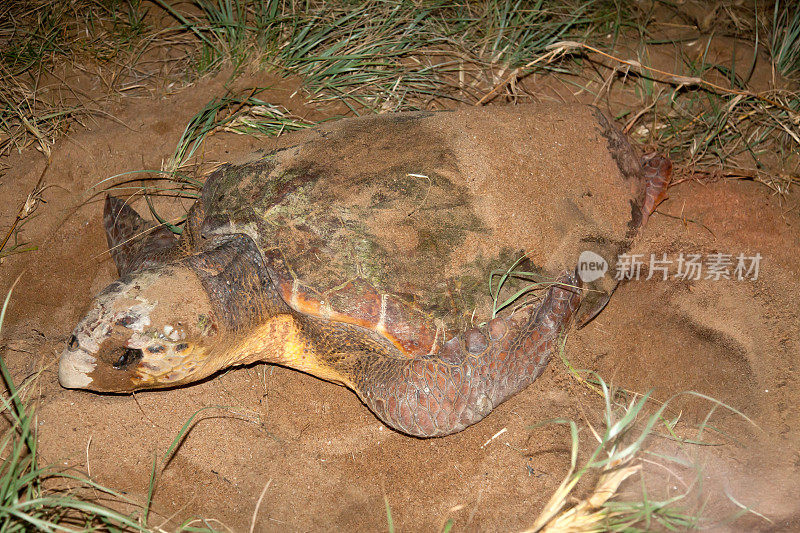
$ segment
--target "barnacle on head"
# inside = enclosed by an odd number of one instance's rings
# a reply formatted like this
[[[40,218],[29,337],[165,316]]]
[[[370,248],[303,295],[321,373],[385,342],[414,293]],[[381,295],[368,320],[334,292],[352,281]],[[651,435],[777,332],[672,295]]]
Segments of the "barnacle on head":
[[[142,388],[162,387],[196,380],[206,376],[197,374],[207,366],[204,360],[209,354],[209,340],[216,328],[209,303],[196,276],[189,268],[173,267],[143,271],[113,283],[95,299],[90,309],[74,330],[62,355],[59,370],[59,378],[62,385],[69,388],[85,388],[104,391],[130,391]]]

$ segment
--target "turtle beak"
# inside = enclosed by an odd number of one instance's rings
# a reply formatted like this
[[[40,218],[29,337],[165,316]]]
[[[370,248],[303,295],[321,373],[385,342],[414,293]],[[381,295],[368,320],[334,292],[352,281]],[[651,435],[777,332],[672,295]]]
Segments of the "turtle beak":
[[[96,359],[91,355],[82,349],[71,350],[67,347],[62,354],[59,365],[59,381],[62,387],[72,389],[84,389],[93,381],[91,377],[87,376],[96,368]]]

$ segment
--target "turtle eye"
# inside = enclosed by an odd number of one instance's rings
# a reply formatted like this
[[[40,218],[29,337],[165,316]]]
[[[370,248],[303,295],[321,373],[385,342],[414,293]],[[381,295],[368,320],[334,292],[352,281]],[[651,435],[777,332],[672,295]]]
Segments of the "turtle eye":
[[[131,315],[126,315],[116,321],[116,324],[120,326],[127,327],[136,322],[137,318]]]
[[[123,350],[117,361],[112,365],[116,369],[124,369],[130,365],[142,359],[143,353],[141,349],[129,348],[125,347]]]
[[[78,349],[79,347],[79,343],[77,337],[73,334],[70,338],[70,339],[68,343],[68,348],[70,351],[74,351]]]

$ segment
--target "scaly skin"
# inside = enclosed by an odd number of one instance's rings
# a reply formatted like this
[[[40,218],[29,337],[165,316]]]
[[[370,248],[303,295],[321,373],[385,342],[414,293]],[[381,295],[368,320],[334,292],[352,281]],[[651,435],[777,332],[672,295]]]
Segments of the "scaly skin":
[[[226,266],[217,277],[203,278],[202,270],[195,267],[209,295],[217,317],[229,312],[235,307],[226,295],[244,293],[265,304],[251,322],[255,327],[244,343],[232,348],[240,357],[288,366],[349,387],[354,390],[369,408],[387,425],[401,432],[420,437],[436,437],[455,433],[481,420],[498,405],[533,382],[542,372],[580,304],[582,293],[578,276],[565,274],[547,290],[540,304],[493,320],[481,328],[473,328],[449,340],[435,354],[412,357],[372,330],[350,324],[299,313],[288,306],[271,282],[264,283],[260,256],[253,248],[249,253],[246,238],[242,237],[237,242],[228,244],[232,250],[218,252],[228,258],[235,256],[236,272]],[[246,310],[242,307],[235,315],[241,319]],[[252,300],[246,309],[255,309]],[[225,287],[225,291],[216,291],[214,287]]]
[[[438,354],[429,358],[404,359],[381,357],[363,357],[351,370],[355,389],[366,405],[387,425],[401,432],[420,437],[436,437],[452,434],[480,421],[502,402],[531,384],[544,370],[580,303],[581,298],[576,277],[566,276],[548,290],[540,306],[521,321],[510,318],[495,319],[483,328],[477,328],[458,336],[446,344]],[[471,353],[485,346],[483,350],[475,354]]]

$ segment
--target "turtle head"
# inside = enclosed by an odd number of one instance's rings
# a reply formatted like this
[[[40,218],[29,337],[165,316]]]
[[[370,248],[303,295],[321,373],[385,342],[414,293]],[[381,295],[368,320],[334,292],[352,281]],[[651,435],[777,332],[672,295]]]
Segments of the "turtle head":
[[[59,367],[59,381],[65,388],[77,388],[111,392],[128,392],[139,389],[166,387],[199,380],[219,369],[210,356],[219,337],[208,296],[196,274],[191,268],[179,264],[139,271],[112,283],[95,298],[88,312],[74,330],[61,357]]]

